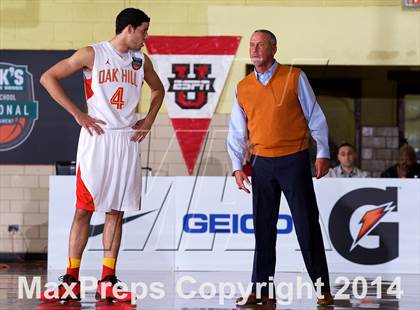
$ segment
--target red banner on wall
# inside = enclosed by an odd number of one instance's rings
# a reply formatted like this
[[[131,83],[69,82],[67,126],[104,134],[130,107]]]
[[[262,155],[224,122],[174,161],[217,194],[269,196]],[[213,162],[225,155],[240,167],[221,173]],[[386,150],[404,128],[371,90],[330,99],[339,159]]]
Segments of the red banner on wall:
[[[196,161],[200,152],[221,93],[240,42],[240,36],[202,36],[198,37],[172,36],[150,36],[145,44],[166,91],[164,100],[183,155],[188,172],[191,176],[194,169]]]

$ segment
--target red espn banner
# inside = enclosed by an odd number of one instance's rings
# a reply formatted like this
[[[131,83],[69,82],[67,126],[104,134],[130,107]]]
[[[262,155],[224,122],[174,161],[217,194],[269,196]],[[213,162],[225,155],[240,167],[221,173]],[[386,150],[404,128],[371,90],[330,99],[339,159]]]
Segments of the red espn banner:
[[[241,36],[150,36],[146,42],[146,46],[148,51],[166,91],[164,100],[189,174],[192,174],[206,135],[229,71],[238,48]]]

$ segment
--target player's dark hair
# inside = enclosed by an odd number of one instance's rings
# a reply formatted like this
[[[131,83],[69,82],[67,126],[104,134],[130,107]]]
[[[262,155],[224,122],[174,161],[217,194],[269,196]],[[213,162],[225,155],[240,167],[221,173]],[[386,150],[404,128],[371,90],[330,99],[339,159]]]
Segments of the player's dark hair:
[[[277,44],[277,40],[275,35],[270,31],[266,29],[257,29],[259,30],[255,30],[254,33],[257,32],[259,32],[267,34],[269,36],[269,40],[271,44],[271,45],[276,46]]]
[[[135,28],[139,26],[144,22],[150,22],[150,17],[145,14],[142,10],[134,8],[126,8],[119,13],[116,18],[116,34],[120,33],[124,30],[126,26],[131,25]]]

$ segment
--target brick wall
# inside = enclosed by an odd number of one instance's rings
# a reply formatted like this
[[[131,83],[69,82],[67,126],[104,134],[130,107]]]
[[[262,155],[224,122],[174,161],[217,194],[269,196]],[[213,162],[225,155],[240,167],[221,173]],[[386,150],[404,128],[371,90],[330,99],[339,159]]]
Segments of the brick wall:
[[[47,223],[48,219],[48,176],[54,173],[54,167],[47,165],[27,165],[23,166],[13,165],[2,165],[0,168],[0,252],[12,252],[12,247],[14,247],[14,252],[20,252],[41,253],[46,252],[48,229]],[[8,225],[19,225],[19,231],[13,234],[8,233]]]
[[[389,167],[397,162],[399,154],[398,148],[399,146],[398,127],[362,127],[362,152],[361,150],[362,157],[361,168],[364,170],[369,171],[372,177],[379,177],[382,172]]]

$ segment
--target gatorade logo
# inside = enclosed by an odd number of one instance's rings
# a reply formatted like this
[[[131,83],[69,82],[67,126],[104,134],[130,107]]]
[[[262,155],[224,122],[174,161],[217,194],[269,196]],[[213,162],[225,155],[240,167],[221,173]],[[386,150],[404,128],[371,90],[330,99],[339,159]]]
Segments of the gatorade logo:
[[[30,135],[38,118],[38,103],[35,99],[34,94],[33,77],[25,65],[17,65],[8,63],[0,62],[0,151],[7,151],[15,148],[22,144]]]
[[[331,211],[329,222],[329,233],[333,244],[336,250],[345,258],[355,263],[367,265],[372,265],[386,263],[398,257],[399,253],[399,224],[390,220],[392,213],[397,212],[397,207],[398,203],[396,187],[387,187],[385,190],[376,188],[363,188],[351,191],[339,199]]]

